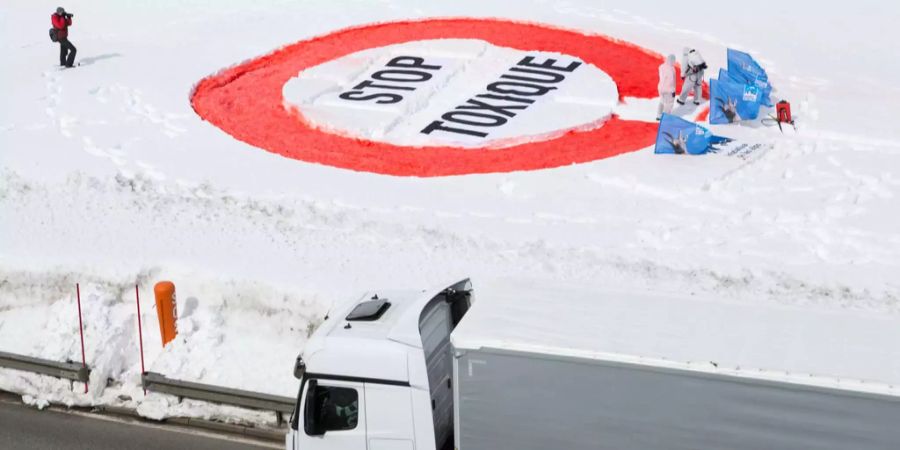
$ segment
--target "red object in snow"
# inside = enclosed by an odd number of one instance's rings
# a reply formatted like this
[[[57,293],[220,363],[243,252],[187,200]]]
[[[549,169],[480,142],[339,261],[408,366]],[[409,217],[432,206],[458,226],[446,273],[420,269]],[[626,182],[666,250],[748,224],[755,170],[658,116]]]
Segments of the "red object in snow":
[[[790,104],[789,102],[783,100],[778,102],[776,106],[776,114],[778,122],[785,123],[793,123]]]
[[[663,56],[625,42],[597,34],[587,34],[534,24],[493,19],[429,19],[375,24],[346,29],[286,46],[270,54],[229,69],[200,81],[191,98],[192,106],[199,116],[241,141],[288,158],[349,169],[398,176],[430,177],[546,169],[593,161],[643,149],[655,143],[658,124],[624,119],[613,114],[602,126],[570,130],[533,141],[497,148],[465,148],[436,144],[416,148],[325,132],[283,105],[282,88],[301,71],[358,51],[412,41],[434,39],[480,39],[496,46],[566,54],[604,70],[616,83],[620,99],[630,97],[657,99],[657,69]]]
[[[68,34],[68,28],[72,23],[72,18],[69,16],[62,16],[58,14],[51,14],[51,22],[53,27],[58,30],[58,38],[63,39],[67,38]]]

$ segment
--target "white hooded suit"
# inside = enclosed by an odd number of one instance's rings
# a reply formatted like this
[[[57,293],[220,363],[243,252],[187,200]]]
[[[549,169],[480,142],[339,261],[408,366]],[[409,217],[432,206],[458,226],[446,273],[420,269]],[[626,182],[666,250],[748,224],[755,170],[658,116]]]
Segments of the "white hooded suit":
[[[700,53],[693,49],[685,48],[682,59],[681,70],[681,75],[684,80],[684,84],[679,99],[679,103],[683,104],[692,91],[694,95],[694,103],[699,104],[702,99],[702,87],[706,65],[705,61]]]
[[[663,113],[671,113],[674,105],[674,99],[676,91],[676,76],[674,64],[675,60],[675,55],[669,55],[662,65],[659,66],[659,79],[658,90],[660,97],[660,101],[657,113],[657,119],[660,120]]]

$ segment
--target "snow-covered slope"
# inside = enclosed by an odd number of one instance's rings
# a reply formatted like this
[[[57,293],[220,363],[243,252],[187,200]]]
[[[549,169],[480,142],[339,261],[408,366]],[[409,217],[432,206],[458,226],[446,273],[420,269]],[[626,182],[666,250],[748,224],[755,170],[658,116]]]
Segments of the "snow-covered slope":
[[[176,377],[292,396],[291,364],[310,331],[332,303],[372,287],[425,287],[460,275],[490,281],[565,284],[587,290],[615,288],[687,293],[710,300],[787,304],[819,311],[868,310],[900,322],[900,285],[893,276],[900,267],[900,134],[889,114],[900,99],[895,52],[897,5],[863,0],[852,10],[819,2],[756,2],[759,11],[729,11],[709,0],[685,9],[670,2],[580,1],[306,1],[75,1],[65,6],[76,14],[71,34],[82,66],[61,72],[55,65],[58,49],[46,39],[49,6],[24,0],[0,4],[0,211],[0,349],[55,359],[78,359],[73,283],[83,283],[88,362],[99,369],[90,396],[72,392],[67,383],[0,370],[0,389],[15,389],[39,399],[55,398],[78,403],[121,402],[120,393],[140,402],[133,285],[141,284],[148,369]],[[777,95],[793,101],[800,132],[754,127],[715,127],[715,132],[764,146],[745,156],[720,154],[689,158],[657,156],[647,149],[609,159],[548,170],[432,178],[383,176],[291,160],[242,143],[194,114],[189,99],[193,86],[207,75],[299,40],[364,23],[430,17],[494,17],[537,22],[623,39],[662,54],[679,53],[684,45],[699,48],[715,70],[724,64],[726,46],[751,51],[769,70]],[[178,285],[181,340],[161,351],[150,289],[159,279],[172,279]],[[152,396],[141,406],[151,416],[185,412]],[[646,116],[655,104],[631,113]],[[105,376],[117,383],[103,391]]]

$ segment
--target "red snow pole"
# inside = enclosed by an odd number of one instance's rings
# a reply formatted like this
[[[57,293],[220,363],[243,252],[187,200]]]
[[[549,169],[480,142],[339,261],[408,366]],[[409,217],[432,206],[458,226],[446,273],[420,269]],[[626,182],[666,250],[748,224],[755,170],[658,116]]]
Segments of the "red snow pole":
[[[83,326],[81,305],[80,298],[80,287],[78,283],[76,283],[76,294],[78,310],[79,325],[81,345],[82,363],[83,367],[86,368],[85,348],[84,343],[84,339]],[[84,384],[84,393],[88,393],[88,384],[86,381]]]
[[[143,375],[145,372],[144,355],[142,333],[142,322],[140,306],[139,289],[137,284],[135,287],[136,298],[137,312],[137,321],[139,337],[140,358],[141,362],[141,374]],[[146,396],[146,389],[144,389],[144,393]]]

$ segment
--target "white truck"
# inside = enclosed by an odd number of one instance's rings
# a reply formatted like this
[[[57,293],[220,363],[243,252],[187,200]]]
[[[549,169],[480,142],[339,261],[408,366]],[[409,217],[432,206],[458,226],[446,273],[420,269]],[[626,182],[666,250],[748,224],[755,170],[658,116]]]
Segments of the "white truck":
[[[758,449],[900,449],[900,319],[850,310],[839,312],[644,294],[498,286],[480,287],[478,304],[468,279],[431,291],[370,293],[333,312],[311,337],[297,361],[295,373],[301,381],[296,406],[286,441],[287,450],[464,450],[639,449],[643,450]]]

